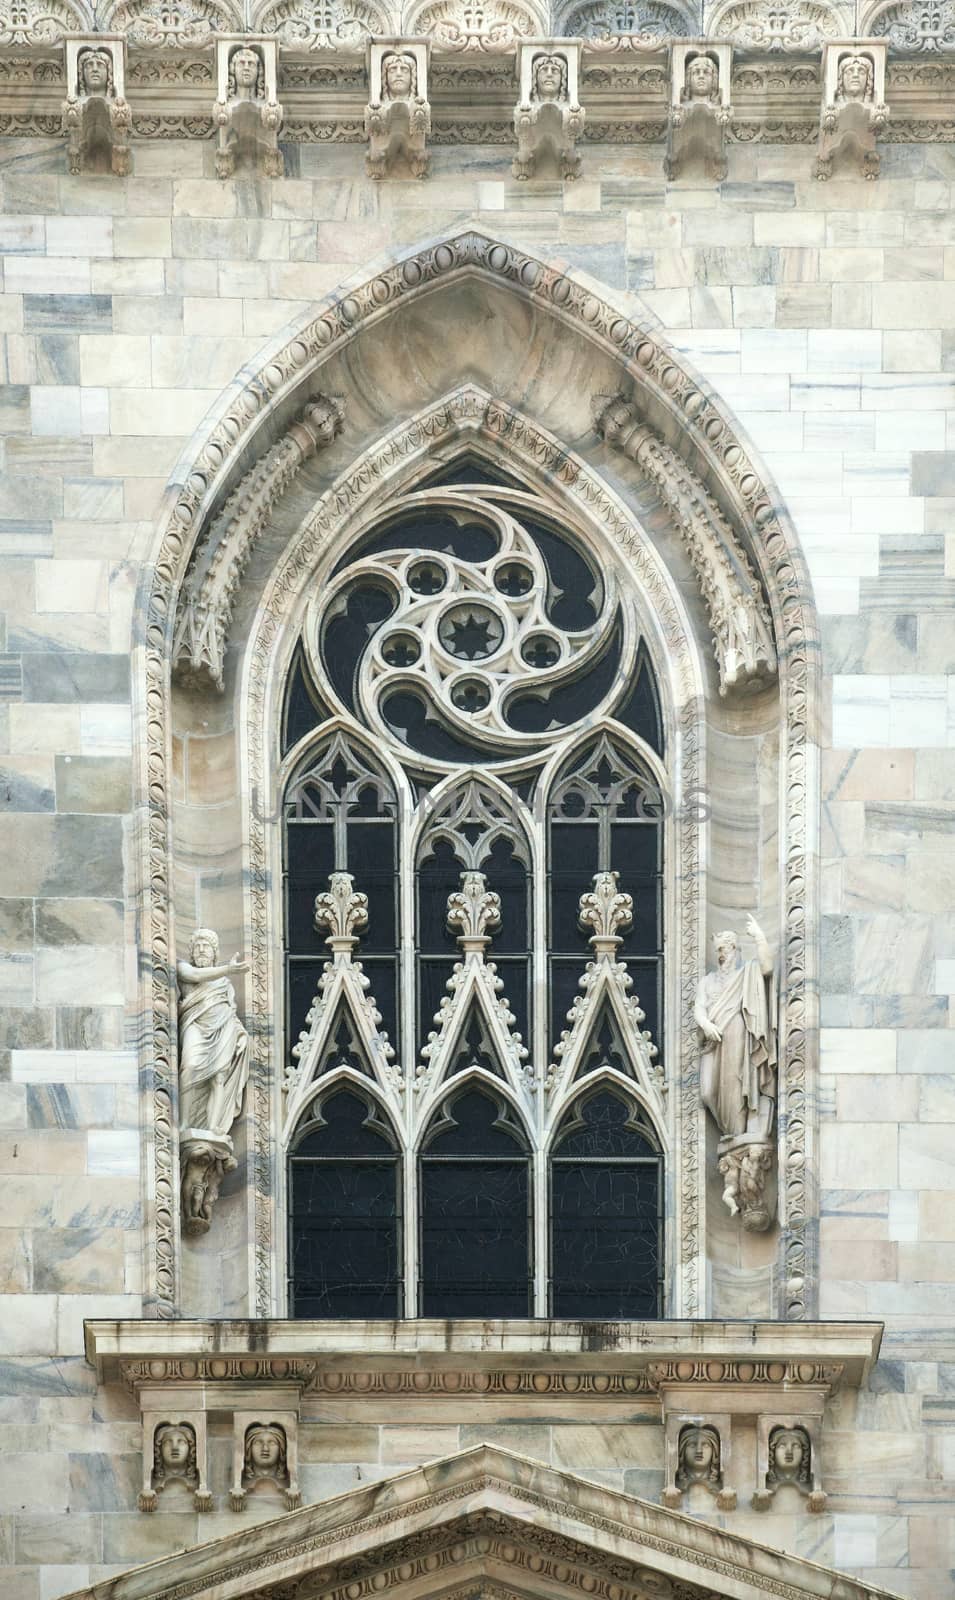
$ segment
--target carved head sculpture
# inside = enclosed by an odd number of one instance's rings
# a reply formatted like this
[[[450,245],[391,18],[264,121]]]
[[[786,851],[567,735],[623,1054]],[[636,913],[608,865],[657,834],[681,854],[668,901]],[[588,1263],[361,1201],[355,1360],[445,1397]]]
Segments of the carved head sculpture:
[[[193,1427],[185,1423],[164,1423],[157,1427],[154,1436],[153,1461],[153,1488],[162,1488],[168,1481],[179,1480],[191,1486],[198,1484],[196,1435]]]
[[[539,102],[550,102],[554,103],[566,101],[568,97],[568,77],[566,60],[561,56],[554,54],[542,54],[535,57],[532,66],[532,99]]]
[[[219,938],[213,930],[206,928],[197,928],[193,934],[190,943],[190,951],[192,964],[197,967],[207,967],[215,965],[219,950]]]
[[[713,940],[718,969],[722,971],[732,970],[737,965],[739,958],[739,949],[737,935],[731,930],[725,930],[716,934]]]
[[[230,99],[265,99],[265,74],[264,63],[259,53],[248,45],[241,45],[234,50],[229,58],[228,93]]]
[[[836,101],[853,102],[861,103],[871,101],[874,96],[874,69],[872,59],[869,55],[861,53],[852,53],[844,56],[840,59],[837,78]]]
[[[243,1484],[254,1483],[263,1479],[270,1479],[284,1484],[288,1484],[287,1443],[284,1429],[277,1424],[255,1423],[246,1430],[242,1479]]]
[[[680,1430],[678,1452],[678,1466],[675,1480],[678,1487],[684,1490],[694,1484],[702,1484],[711,1488],[719,1488],[721,1484],[721,1451],[720,1438],[717,1429],[711,1426],[688,1425]]]
[[[719,97],[719,73],[717,60],[711,55],[701,53],[688,57],[685,64],[684,83],[681,98],[684,102],[716,102]]]
[[[306,406],[303,416],[304,422],[314,436],[319,448],[332,442],[341,430],[343,423],[342,407],[336,400],[324,396],[320,396]]]
[[[809,1436],[804,1428],[780,1426],[770,1432],[768,1459],[767,1486],[790,1484],[803,1489],[809,1489],[811,1480],[811,1448]]]
[[[417,63],[412,55],[404,53],[391,53],[383,58],[381,67],[383,100],[402,100],[412,98],[417,92]]]
[[[92,48],[80,52],[77,62],[77,75],[80,92],[86,95],[101,95],[112,96],[114,92],[113,60],[110,51]]]

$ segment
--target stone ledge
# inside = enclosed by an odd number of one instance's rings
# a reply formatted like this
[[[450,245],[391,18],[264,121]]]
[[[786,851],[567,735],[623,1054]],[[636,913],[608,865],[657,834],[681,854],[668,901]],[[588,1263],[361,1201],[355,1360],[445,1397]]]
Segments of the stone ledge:
[[[334,1372],[343,1378],[360,1373],[416,1375],[410,1389],[428,1388],[425,1373],[448,1374],[466,1365],[469,1374],[501,1370],[629,1377],[651,1392],[666,1382],[832,1387],[838,1382],[853,1388],[862,1386],[879,1355],[883,1326],[877,1322],[664,1321],[650,1322],[590,1322],[550,1320],[450,1321],[433,1320],[365,1321],[249,1320],[89,1320],[85,1322],[85,1354],[101,1382],[215,1381],[257,1378],[315,1386]],[[139,1378],[129,1369],[145,1364]]]

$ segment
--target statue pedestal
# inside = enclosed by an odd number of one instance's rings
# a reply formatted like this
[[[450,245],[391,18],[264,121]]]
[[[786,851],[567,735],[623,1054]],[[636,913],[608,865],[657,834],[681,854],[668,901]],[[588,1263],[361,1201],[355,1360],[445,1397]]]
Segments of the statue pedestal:
[[[224,1174],[237,1168],[232,1138],[206,1129],[185,1128],[180,1131],[180,1150],[182,1225],[185,1234],[195,1236],[206,1233],[210,1226],[212,1212]]]

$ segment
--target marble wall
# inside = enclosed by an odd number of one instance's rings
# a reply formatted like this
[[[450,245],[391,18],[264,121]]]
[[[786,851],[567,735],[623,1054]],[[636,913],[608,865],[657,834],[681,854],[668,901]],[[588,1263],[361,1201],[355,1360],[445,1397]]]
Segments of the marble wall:
[[[226,1530],[227,1517],[167,1505],[151,1518],[137,1514],[138,1428],[132,1397],[97,1385],[82,1356],[82,1318],[139,1315],[142,1259],[138,1064],[130,1025],[137,984],[135,909],[129,891],[132,767],[129,662],[138,580],[175,457],[221,391],[274,333],[375,255],[475,221],[497,235],[590,274],[604,293],[636,296],[735,411],[775,478],[806,551],[821,617],[825,675],[820,1126],[822,1316],[884,1319],[883,1357],[867,1392],[833,1401],[824,1449],[829,1508],[821,1517],[730,1514],[731,1526],[925,1600],[947,1593],[955,1557],[955,1062],[951,993],[955,993],[955,533],[955,146],[887,146],[880,180],[814,182],[807,148],[733,146],[724,184],[664,183],[659,149],[590,146],[577,184],[512,183],[506,149],[436,149],[428,182],[367,182],[357,147],[296,147],[297,175],[276,182],[215,181],[207,146],[173,141],[135,147],[132,179],[69,177],[57,142],[3,141],[3,254],[0,521],[0,806],[3,810],[0,892],[0,1584],[5,1600],[51,1600],[86,1581]],[[321,1416],[302,1444],[306,1500],[484,1437],[650,1496],[658,1493],[658,1443],[640,1420],[612,1429],[502,1416],[477,1425],[388,1421],[360,1430]]]

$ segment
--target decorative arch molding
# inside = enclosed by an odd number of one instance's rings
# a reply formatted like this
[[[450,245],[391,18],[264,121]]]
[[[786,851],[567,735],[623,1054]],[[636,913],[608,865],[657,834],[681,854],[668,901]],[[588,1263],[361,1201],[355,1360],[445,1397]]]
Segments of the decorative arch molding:
[[[263,593],[246,650],[240,692],[248,729],[241,789],[247,794],[268,792],[275,761],[268,738],[296,639],[289,619],[298,615],[305,587],[324,553],[336,554],[374,520],[378,505],[409,488],[436,459],[446,462],[453,451],[507,465],[545,491],[579,524],[590,523],[623,552],[642,600],[651,656],[671,710],[669,775],[676,795],[697,793],[704,783],[703,678],[691,622],[666,564],[622,501],[591,468],[540,426],[469,383],[378,439],[331,487],[291,541]],[[248,1105],[252,1270],[258,1315],[272,1314],[282,1241],[274,1225],[277,1195],[281,1211],[283,1174],[273,1167],[274,1131],[278,1116],[270,1057],[277,978],[272,966],[275,857],[275,837],[254,808],[247,817],[248,926],[251,930],[251,1014],[255,1017]],[[671,1299],[681,1315],[700,1314],[704,1305],[703,1116],[695,1067],[682,1071],[672,1097],[670,1142],[681,1154],[667,1176],[673,1262],[678,1285]],[[668,892],[667,915],[681,976],[668,1033],[672,1059],[696,1063],[696,1035],[691,1009],[703,954],[703,902],[699,827],[687,808],[671,824],[670,855],[679,864]],[[413,1135],[418,1123],[417,1097],[405,1095],[406,1135]],[[514,1081],[511,1096],[528,1117],[529,1093]]]
[[[144,983],[143,1033],[154,1102],[147,1179],[149,1305],[154,1315],[172,1316],[177,1303],[177,1209],[174,1122],[176,1041],[173,932],[170,909],[170,668],[177,601],[197,536],[248,466],[269,447],[315,387],[323,362],[394,309],[466,276],[506,289],[586,339],[617,366],[621,391],[680,454],[738,530],[769,596],[780,659],[783,707],[782,816],[785,831],[783,988],[786,1007],[785,1048],[781,1070],[782,1214],[785,1230],[780,1303],[792,1318],[810,1314],[815,1243],[809,1192],[811,1119],[806,1110],[815,1023],[814,950],[806,932],[815,908],[815,733],[818,651],[802,554],[763,477],[719,402],[647,321],[633,320],[572,274],[472,230],[384,263],[370,278],[353,280],[289,335],[275,340],[259,366],[238,376],[198,440],[185,452],[170,485],[153,564],[144,580],[138,683],[145,735],[139,746],[143,876],[141,913]],[[512,449],[531,467],[550,472],[558,489],[583,495],[590,510],[620,521],[632,539],[633,525],[602,479],[506,406],[484,400],[482,428],[496,448]],[[381,444],[375,469],[368,460],[324,495],[316,520],[343,520],[358,496],[393,472],[402,455],[393,436]],[[469,403],[451,398],[405,428],[406,452],[425,452],[460,423]],[[274,643],[289,572],[287,559],[269,593],[254,642],[261,653]],[[698,926],[681,944],[684,1014],[690,1013],[700,950]],[[253,923],[266,937],[270,918],[258,885],[268,863],[250,855]],[[664,582],[660,597],[664,616],[678,618],[680,607]],[[682,751],[688,765],[703,758],[695,729]],[[261,1073],[257,1070],[253,1087],[253,1117],[263,1110]],[[263,1163],[252,1162],[255,1195],[265,1193]],[[253,1249],[259,1262],[268,1257],[257,1224]],[[692,1071],[684,1073],[683,1096],[696,1096]],[[690,1207],[681,1220],[690,1231],[700,1226]],[[299,562],[308,540],[298,539],[294,559]],[[687,700],[694,700],[698,686],[683,685]]]

